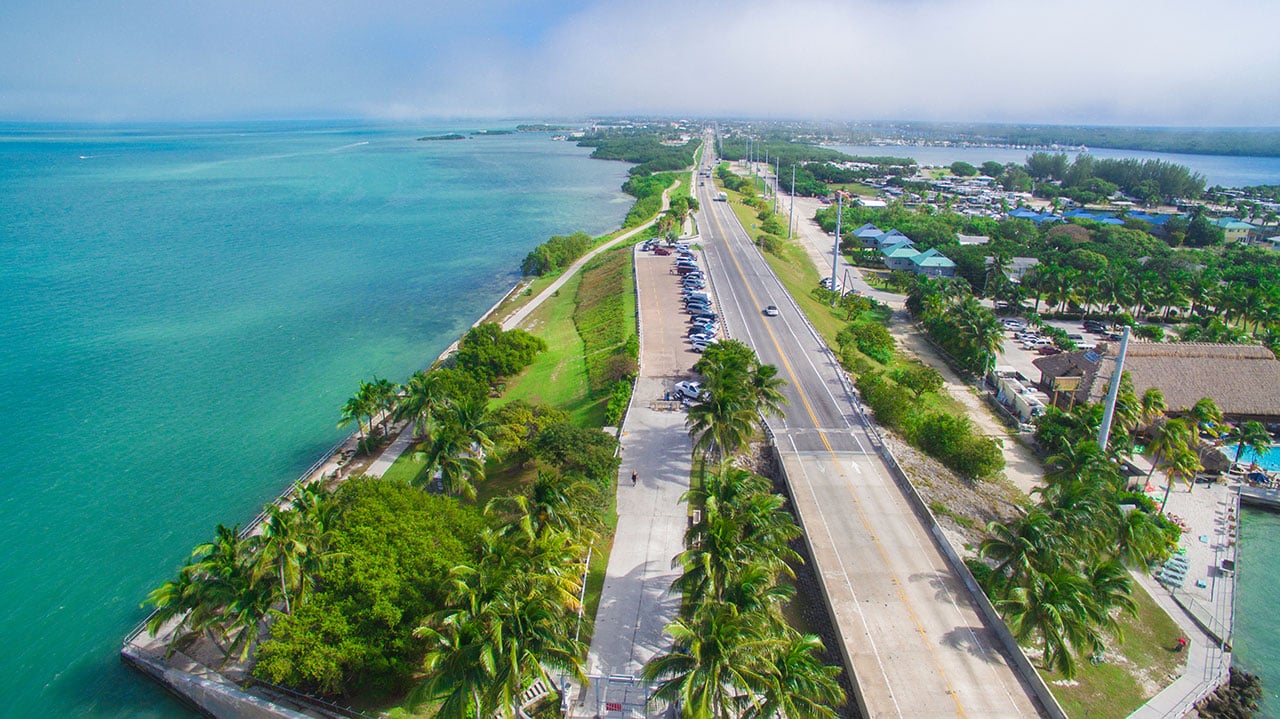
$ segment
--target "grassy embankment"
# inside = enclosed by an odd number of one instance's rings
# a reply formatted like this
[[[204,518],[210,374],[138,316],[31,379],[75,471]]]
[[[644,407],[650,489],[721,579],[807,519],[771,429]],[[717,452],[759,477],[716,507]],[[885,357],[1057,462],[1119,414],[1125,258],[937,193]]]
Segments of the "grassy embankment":
[[[494,406],[520,399],[568,411],[576,425],[602,427],[607,399],[606,383],[609,358],[638,337],[635,324],[636,302],[630,245],[651,235],[649,231],[638,233],[634,240],[600,254],[529,315],[522,327],[546,341],[548,346],[523,373],[508,380],[501,396],[493,401]],[[500,459],[488,462],[485,481],[477,484],[478,503],[482,504],[492,497],[514,493],[534,479],[535,468]],[[589,568],[585,598],[584,616],[593,617],[599,602],[616,520],[612,494],[609,495],[606,533],[595,546]],[[425,463],[406,452],[389,470],[385,476],[411,480],[426,469]],[[590,642],[590,627],[583,627],[584,641]]]
[[[1071,716],[1087,716],[1102,719],[1127,716],[1166,683],[1185,657],[1170,650],[1180,633],[1177,626],[1143,589],[1135,586],[1131,596],[1138,608],[1136,617],[1122,616],[1119,621],[1123,637],[1113,649],[1114,655],[1098,665],[1083,661],[1074,681],[1067,681],[1052,672],[1040,671],[1055,696]],[[765,258],[811,322],[832,348],[837,347],[836,336],[847,323],[837,311],[814,297],[812,293],[822,276],[798,242],[784,240],[776,252],[763,252]],[[754,238],[760,233],[753,227],[759,223],[756,210],[742,203],[742,194],[728,191],[730,201],[736,215]],[[928,393],[922,398],[934,410],[963,415],[966,409],[959,402],[943,393]],[[973,527],[976,520],[939,502],[931,502],[931,508],[938,516],[947,516],[961,526]],[[895,351],[893,362],[886,365],[862,354],[869,367],[891,372],[911,362]],[[803,625],[800,607],[793,607],[788,618],[798,625]],[[887,314],[881,312],[877,318],[887,322]]]

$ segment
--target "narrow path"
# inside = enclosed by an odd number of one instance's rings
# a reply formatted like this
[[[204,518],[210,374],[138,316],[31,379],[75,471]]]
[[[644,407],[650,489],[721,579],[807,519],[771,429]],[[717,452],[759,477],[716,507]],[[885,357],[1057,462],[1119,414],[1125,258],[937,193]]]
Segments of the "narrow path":
[[[655,223],[662,213],[670,208],[669,193],[681,185],[678,179],[672,186],[663,192],[661,209],[654,218],[593,249],[566,269],[562,275],[529,302],[504,319],[501,324],[504,330],[509,330],[519,326],[528,316],[548,298],[552,296],[577,272],[589,261],[597,255],[635,236]]]

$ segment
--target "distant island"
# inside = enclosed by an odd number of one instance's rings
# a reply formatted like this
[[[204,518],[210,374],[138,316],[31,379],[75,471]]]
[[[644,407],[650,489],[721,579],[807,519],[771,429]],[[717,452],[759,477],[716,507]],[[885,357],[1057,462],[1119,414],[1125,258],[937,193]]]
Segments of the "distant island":
[[[521,124],[516,127],[516,132],[566,132],[575,130],[576,128],[564,125],[555,125],[538,123],[536,124]]]
[[[468,138],[464,135],[455,133],[435,136],[426,136],[418,138],[418,141],[432,141],[455,140],[463,140]]]
[[[514,134],[516,130],[480,130],[470,133],[473,135],[507,135]]]

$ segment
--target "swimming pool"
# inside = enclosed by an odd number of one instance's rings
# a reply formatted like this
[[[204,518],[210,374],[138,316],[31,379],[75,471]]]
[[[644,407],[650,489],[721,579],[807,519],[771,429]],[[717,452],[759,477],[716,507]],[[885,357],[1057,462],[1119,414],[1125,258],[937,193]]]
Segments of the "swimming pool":
[[[1268,451],[1259,456],[1251,449],[1246,447],[1240,456],[1239,463],[1247,468],[1251,463],[1256,462],[1259,467],[1267,471],[1275,471],[1280,472],[1280,445],[1273,445]],[[1224,445],[1222,449],[1228,459],[1235,459],[1236,445]]]

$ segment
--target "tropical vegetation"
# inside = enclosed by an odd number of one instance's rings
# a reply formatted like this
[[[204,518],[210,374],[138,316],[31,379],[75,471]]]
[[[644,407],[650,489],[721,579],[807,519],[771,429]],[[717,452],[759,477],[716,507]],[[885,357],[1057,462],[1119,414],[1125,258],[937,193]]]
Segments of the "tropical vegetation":
[[[838,680],[840,669],[821,662],[822,643],[816,636],[800,634],[785,622],[780,607],[792,597],[793,589],[783,581],[792,576],[790,565],[801,560],[788,544],[801,534],[785,507],[785,499],[772,493],[769,481],[724,462],[717,471],[704,473],[699,484],[682,498],[700,509],[699,519],[686,531],[685,550],[675,560],[682,573],[674,585],[682,594],[681,614],[666,629],[675,641],[671,651],[654,657],[644,668],[644,678],[655,683],[654,698],[680,706],[682,716],[698,719],[809,717],[834,717],[847,696]]]

